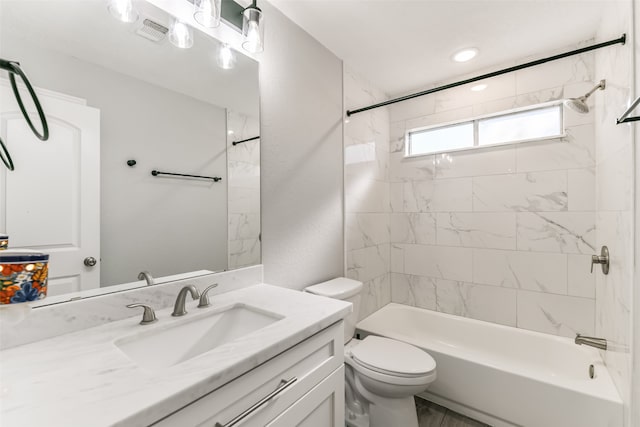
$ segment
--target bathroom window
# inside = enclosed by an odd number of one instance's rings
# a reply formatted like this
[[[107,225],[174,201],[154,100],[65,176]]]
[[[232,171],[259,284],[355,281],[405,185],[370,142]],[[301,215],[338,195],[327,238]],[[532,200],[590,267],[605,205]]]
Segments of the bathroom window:
[[[406,137],[406,156],[413,156],[471,149],[475,148],[554,138],[564,137],[563,108],[561,103],[548,103],[477,118],[459,122],[427,127],[408,131]]]

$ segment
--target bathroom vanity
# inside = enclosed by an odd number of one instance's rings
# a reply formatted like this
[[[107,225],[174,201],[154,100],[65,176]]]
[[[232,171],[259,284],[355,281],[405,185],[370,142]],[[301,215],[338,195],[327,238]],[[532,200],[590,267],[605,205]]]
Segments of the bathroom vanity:
[[[196,307],[198,301],[188,301],[186,316],[172,317],[170,307],[156,311],[158,322],[140,326],[141,314],[131,310],[132,317],[0,351],[2,387],[0,398],[0,421],[4,427],[45,425],[50,426],[208,426],[318,426],[341,425],[344,418],[343,319],[351,310],[351,304],[264,284],[259,284],[211,296],[211,307],[200,309]]]

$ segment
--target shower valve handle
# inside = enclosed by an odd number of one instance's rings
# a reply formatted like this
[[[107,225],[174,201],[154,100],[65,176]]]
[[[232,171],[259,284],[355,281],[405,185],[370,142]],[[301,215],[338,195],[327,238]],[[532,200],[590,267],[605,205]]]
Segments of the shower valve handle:
[[[592,255],[591,264],[591,273],[593,273],[593,268],[594,264],[600,264],[603,272],[606,276],[609,272],[610,261],[609,252],[607,246],[603,246],[601,250],[600,256],[596,255]]]

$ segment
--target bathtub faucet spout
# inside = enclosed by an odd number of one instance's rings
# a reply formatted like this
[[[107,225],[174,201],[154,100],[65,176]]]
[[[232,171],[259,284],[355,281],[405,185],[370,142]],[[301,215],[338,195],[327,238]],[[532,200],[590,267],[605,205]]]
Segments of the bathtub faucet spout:
[[[602,338],[590,337],[584,336],[577,334],[575,338],[575,344],[582,345],[582,344],[594,347],[603,350],[607,350],[607,343],[606,339]]]

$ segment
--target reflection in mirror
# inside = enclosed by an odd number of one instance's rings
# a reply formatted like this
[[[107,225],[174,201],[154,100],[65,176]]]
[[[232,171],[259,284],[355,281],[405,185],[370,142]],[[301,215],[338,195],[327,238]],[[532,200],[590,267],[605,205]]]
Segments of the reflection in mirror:
[[[0,231],[9,234],[9,247],[37,249],[50,254],[49,296],[79,292],[95,294],[95,290],[117,284],[147,285],[137,275],[146,270],[159,282],[166,276],[198,271],[218,271],[260,263],[259,138],[259,134],[258,63],[234,50],[235,64],[231,70],[217,65],[221,43],[194,28],[192,49],[178,49],[168,41],[167,30],[174,19],[163,11],[145,2],[135,2],[138,19],[133,23],[123,23],[113,18],[104,1],[3,1],[0,25],[0,58],[19,62],[34,86],[43,105],[50,127],[50,141],[40,142],[30,132],[11,95],[6,73],[0,74],[0,134],[12,154],[16,171],[0,170]],[[205,178],[161,174],[151,175],[153,170],[175,174],[201,176]]]

